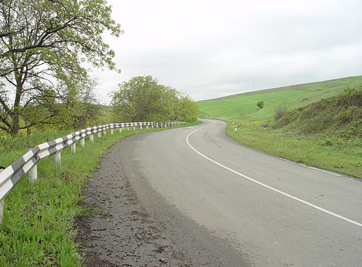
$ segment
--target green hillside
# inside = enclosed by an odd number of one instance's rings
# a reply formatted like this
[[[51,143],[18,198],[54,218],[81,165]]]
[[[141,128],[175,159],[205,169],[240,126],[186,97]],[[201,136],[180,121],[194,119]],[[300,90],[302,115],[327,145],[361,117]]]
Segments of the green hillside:
[[[228,118],[226,133],[232,138],[243,144],[278,156],[309,165],[357,177],[362,178],[362,76],[352,77],[328,81],[291,86],[230,96],[217,99],[198,102],[201,116],[208,117]],[[264,106],[261,110],[256,106],[259,101],[264,101]],[[237,125],[238,131],[233,130]]]
[[[303,134],[320,134],[325,136],[332,135],[347,139],[356,137],[361,139],[362,135],[362,84],[358,87],[345,89],[344,92],[332,97],[320,100],[316,102],[303,107],[288,111],[279,110],[274,118],[274,123],[271,125],[275,128],[284,128],[290,131],[294,129]]]
[[[280,106],[288,108],[298,108],[320,100],[320,99],[330,97],[342,92],[347,87],[355,87],[362,83],[362,76],[354,76],[356,77],[351,77],[332,80],[305,84],[289,86],[239,94],[211,100],[207,100],[198,102],[200,113],[206,117],[224,117],[231,118],[247,114],[256,112],[258,109],[256,105],[258,101],[264,101],[264,108],[258,112],[258,116],[268,117],[275,112],[276,108]]]

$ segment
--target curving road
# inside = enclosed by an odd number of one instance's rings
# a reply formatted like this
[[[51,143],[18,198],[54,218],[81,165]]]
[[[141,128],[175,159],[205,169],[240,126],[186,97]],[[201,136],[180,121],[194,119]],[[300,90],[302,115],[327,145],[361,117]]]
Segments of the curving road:
[[[268,155],[241,145],[225,136],[225,122],[206,120],[198,126],[144,134],[127,138],[120,147],[123,170],[139,200],[146,210],[164,225],[164,231],[179,249],[194,258],[194,265],[206,264],[201,257],[214,257],[220,261],[208,264],[218,266],[362,266],[362,182],[351,178],[305,166]]]

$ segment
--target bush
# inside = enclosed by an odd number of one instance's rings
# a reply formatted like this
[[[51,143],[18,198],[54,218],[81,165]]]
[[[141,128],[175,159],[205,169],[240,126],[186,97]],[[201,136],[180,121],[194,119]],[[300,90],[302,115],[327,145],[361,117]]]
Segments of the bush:
[[[257,103],[257,107],[260,109],[262,109],[264,106],[264,101],[260,101]]]

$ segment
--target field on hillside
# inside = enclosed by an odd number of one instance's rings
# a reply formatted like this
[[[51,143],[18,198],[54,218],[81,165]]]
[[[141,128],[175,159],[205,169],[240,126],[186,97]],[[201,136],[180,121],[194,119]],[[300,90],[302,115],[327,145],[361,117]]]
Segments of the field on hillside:
[[[290,86],[272,89],[257,91],[210,100],[207,100],[198,102],[200,113],[205,117],[221,117],[232,118],[258,112],[255,116],[267,118],[279,107],[284,107],[288,109],[297,108],[310,104],[324,98],[330,97],[342,92],[347,87],[354,87],[362,83],[362,76],[358,76],[354,77],[351,77],[327,81]],[[264,103],[264,108],[258,111],[257,103],[262,100]]]
[[[245,145],[285,158],[301,163],[357,177],[362,178],[362,136],[361,132],[362,122],[360,117],[361,103],[355,104],[351,103],[344,107],[338,107],[350,90],[346,88],[356,88],[361,91],[362,76],[329,81],[299,85],[237,95],[211,100],[198,102],[201,117],[209,117],[226,118],[228,122],[226,133],[232,138]],[[309,113],[317,120],[312,118],[302,120],[298,117]],[[276,122],[276,114],[288,123],[281,124]],[[264,106],[261,110],[256,106],[259,101],[264,101]],[[345,121],[345,123],[333,124],[335,120]],[[311,112],[315,107],[319,107],[315,113]],[[234,126],[238,126],[238,132],[234,131]],[[325,109],[321,107],[328,105]]]

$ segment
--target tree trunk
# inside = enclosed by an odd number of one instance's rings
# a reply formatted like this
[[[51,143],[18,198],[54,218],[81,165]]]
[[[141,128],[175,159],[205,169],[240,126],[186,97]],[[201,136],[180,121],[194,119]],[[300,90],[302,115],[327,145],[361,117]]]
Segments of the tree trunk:
[[[11,121],[12,119],[11,126],[11,134],[14,136],[18,135],[18,134],[20,127],[20,120],[21,108],[20,103],[22,98],[23,90],[22,76],[17,69],[14,73],[15,78],[16,82],[16,94],[14,102],[14,106],[13,108],[14,110],[11,115]]]
[[[14,136],[18,135],[19,130],[20,126],[20,121],[19,117],[20,119],[19,111],[17,111],[15,110],[13,114],[11,116],[12,123],[11,126],[11,135]]]

